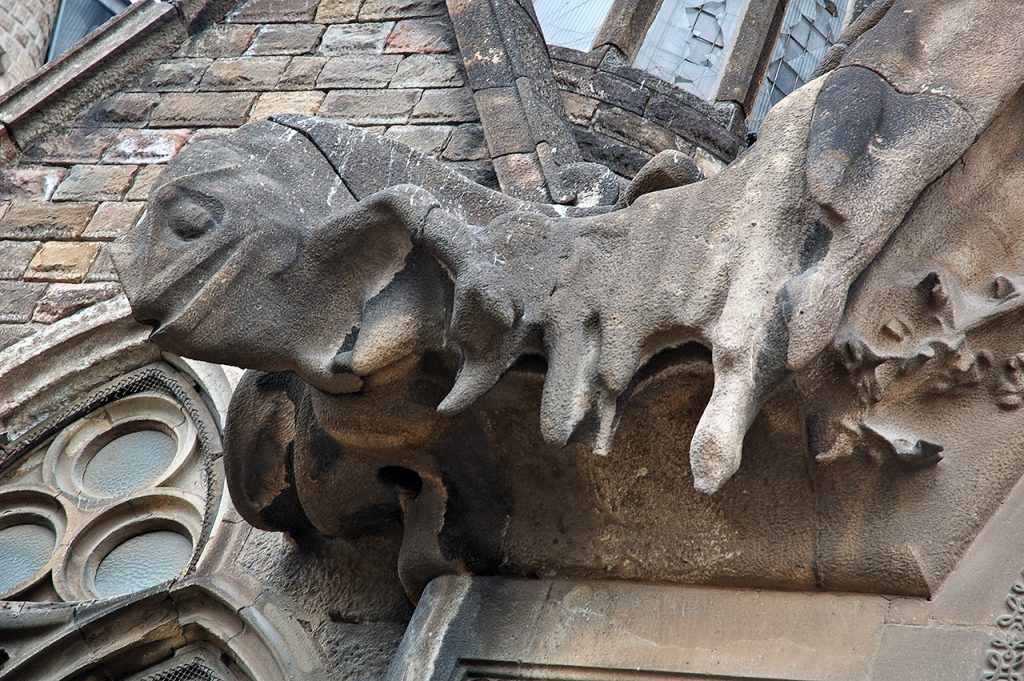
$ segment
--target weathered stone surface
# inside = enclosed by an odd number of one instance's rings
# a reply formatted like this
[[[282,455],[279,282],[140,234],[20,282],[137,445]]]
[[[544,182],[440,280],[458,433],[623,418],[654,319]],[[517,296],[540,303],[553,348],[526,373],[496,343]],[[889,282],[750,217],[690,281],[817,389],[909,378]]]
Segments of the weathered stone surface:
[[[354,22],[357,19],[360,6],[364,0],[321,0],[318,7],[315,20],[320,23],[325,23],[329,24]]]
[[[100,102],[92,107],[86,116],[87,120],[99,125],[139,124],[146,121],[159,100],[159,95],[144,93],[125,93],[116,95]]]
[[[40,246],[39,242],[23,241],[5,241],[0,241],[0,279],[20,279]]]
[[[420,100],[421,91],[412,89],[393,89],[389,90],[333,90],[328,93],[320,111],[321,115],[341,118],[352,123],[402,123],[406,121]]]
[[[231,126],[238,126],[246,121],[248,112],[256,98],[255,93],[171,93],[163,97],[152,113],[151,125],[155,127]]]
[[[245,23],[300,22],[312,20],[317,7],[317,0],[247,0],[242,5],[228,15],[227,20],[232,22]]]
[[[317,86],[323,88],[385,88],[390,84],[402,58],[396,55],[379,55],[349,54],[329,58],[317,78]],[[400,83],[395,83],[395,87],[403,87]]]
[[[48,137],[27,151],[25,156],[29,160],[48,163],[72,165],[78,163],[96,163],[116,137],[117,130],[91,130],[83,128],[73,128],[69,131]]]
[[[309,89],[314,87],[318,76],[326,62],[326,58],[322,57],[300,56],[293,57],[278,83],[278,89]]]
[[[325,27],[319,24],[271,24],[261,27],[258,31],[246,53],[250,55],[297,55],[313,52],[319,43],[321,37],[324,33]]]
[[[453,127],[441,125],[401,125],[392,126],[387,130],[386,137],[393,139],[432,156],[437,156],[445,147],[452,135]]]
[[[570,121],[578,125],[587,126],[590,122],[600,101],[570,92],[563,91],[561,94],[566,113]]]
[[[354,50],[366,50],[374,52],[378,52],[383,49],[385,43],[394,26],[394,22],[379,22],[360,24],[337,24],[328,27],[322,38],[318,51],[326,55],[335,55]]]
[[[450,55],[420,54],[413,54],[403,58],[393,79],[393,87],[458,87],[464,85],[463,69],[461,61],[458,57]]]
[[[447,16],[431,17],[399,20],[386,40],[385,53],[397,53],[430,54],[450,52],[456,48],[455,33]]]
[[[445,14],[445,2],[441,0],[363,0],[359,13],[359,21],[374,21],[394,19],[424,17],[441,15]]]
[[[469,123],[456,126],[443,154],[443,159],[451,161],[473,161],[488,158],[488,152],[482,126],[474,123]]]
[[[136,170],[135,166],[109,165],[76,165],[71,167],[53,195],[53,201],[109,201],[122,199],[130,186]]]
[[[637,83],[605,73],[574,64],[563,62],[554,62],[553,67],[555,77],[560,86],[579,95],[610,103],[634,113],[643,114],[650,97],[649,91]]]
[[[126,233],[137,221],[146,205],[140,201],[114,201],[100,204],[82,234],[82,238],[103,239],[112,239]]]
[[[99,248],[99,244],[84,242],[46,242],[34,256],[24,276],[26,281],[71,282],[79,282],[83,281],[97,255]]]
[[[256,26],[214,24],[192,37],[178,52],[177,57],[206,57],[211,58],[240,56],[245,52],[252,40],[257,30]]]
[[[652,124],[642,117],[616,108],[603,106],[598,108],[593,121],[593,130],[613,136],[629,143],[648,153],[654,154],[663,150],[676,148],[677,136],[672,132],[657,125]]]
[[[145,72],[137,80],[135,85],[139,90],[160,92],[173,91],[194,91],[204,74],[210,63],[210,59],[175,59],[158,64]]]
[[[202,80],[200,90],[271,90],[276,87],[289,64],[289,58],[282,56],[273,56],[269,57],[249,57],[218,59],[211,64]]]
[[[0,221],[0,238],[33,240],[63,238],[71,238],[80,234],[90,219],[96,207],[96,203],[53,203],[15,202]]]
[[[682,103],[675,97],[657,96],[652,99],[647,111],[647,119],[654,124],[667,128],[711,151],[721,158],[733,158],[745,145],[740,138],[708,120],[705,116]]]
[[[491,156],[496,157],[515,153],[519,154],[532,153],[536,146],[536,142],[530,132],[530,125],[517,89],[513,86],[505,88],[492,88],[475,92],[475,100],[481,119],[487,121],[486,140]],[[540,176],[539,180],[542,186],[545,180]],[[499,169],[499,180],[503,172]]]
[[[424,123],[451,123],[474,122],[478,121],[479,117],[472,91],[467,88],[452,88],[448,89],[428,89],[424,91],[412,114],[414,120]]]
[[[62,284],[58,283],[48,287],[45,293],[37,302],[32,318],[34,322],[49,324],[64,318],[77,311],[94,304],[111,298],[121,292],[120,284],[112,283],[80,284]]]
[[[0,323],[26,323],[30,321],[36,302],[42,295],[46,287],[45,284],[16,281],[0,281]]]
[[[147,199],[150,191],[158,175],[163,170],[163,166],[159,165],[151,165],[141,167],[136,174],[134,181],[125,198],[129,201],[143,201]]]
[[[54,167],[20,167],[0,170],[0,201],[13,200],[40,200],[44,201],[49,199],[65,174],[65,169]]]
[[[294,113],[311,115],[317,113],[326,96],[323,92],[315,91],[304,92],[297,91],[295,92],[274,92],[261,95],[250,114],[251,120],[262,120],[274,115],[289,113]]]
[[[126,130],[121,132],[103,156],[102,162],[106,164],[143,164],[166,163],[177,153],[188,140],[191,134],[190,130],[164,129],[166,130]]]

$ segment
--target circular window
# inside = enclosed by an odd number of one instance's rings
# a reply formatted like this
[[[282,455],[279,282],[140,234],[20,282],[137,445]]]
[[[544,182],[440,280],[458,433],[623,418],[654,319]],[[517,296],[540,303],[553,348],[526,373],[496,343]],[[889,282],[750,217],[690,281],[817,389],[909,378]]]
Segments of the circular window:
[[[158,530],[135,535],[116,546],[102,559],[97,568],[94,581],[96,596],[111,597],[143,589],[177,577],[188,563],[192,552],[192,542],[180,533],[168,530]]]
[[[155,482],[172,463],[177,452],[177,444],[173,438],[161,431],[148,429],[128,433],[117,437],[99,449],[89,460],[84,470],[82,478],[84,485],[91,493],[102,496],[116,496],[144,488]]]
[[[40,524],[30,523],[22,523],[9,526],[0,530],[0,593],[9,592],[31,579],[49,560],[56,545],[57,537],[53,529]]]

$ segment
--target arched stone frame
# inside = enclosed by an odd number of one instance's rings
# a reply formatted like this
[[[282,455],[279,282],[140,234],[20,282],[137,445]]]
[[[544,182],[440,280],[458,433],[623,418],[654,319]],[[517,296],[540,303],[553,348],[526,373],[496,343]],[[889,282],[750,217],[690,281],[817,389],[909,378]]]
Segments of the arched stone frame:
[[[90,597],[88,580],[105,548],[127,533],[167,527],[189,536],[197,547],[182,578],[127,595],[97,600],[44,603],[0,600],[0,643],[6,663],[0,666],[0,678],[69,678],[98,664],[115,666],[129,676],[165,659],[183,646],[200,644],[231,660],[245,679],[314,678],[320,657],[308,634],[252,576],[231,570],[249,530],[235,511],[225,491],[214,496],[215,506],[204,508],[192,494],[153,487],[101,513],[83,527],[56,579],[62,580],[61,596]],[[49,449],[84,448],[97,434],[79,420],[105,403],[116,413],[107,424],[145,417],[187,443],[205,435],[175,421],[169,409],[175,388],[168,379],[173,367],[196,384],[191,396],[198,409],[194,416],[215,440],[208,473],[223,484],[219,432],[239,370],[168,356],[148,342],[149,329],[133,320],[126,300],[121,296],[64,319],[0,353],[0,426],[9,434],[0,446],[0,467],[11,464],[57,434]],[[22,503],[25,507],[0,516],[0,526],[26,512],[50,518],[62,535],[66,507],[40,489],[0,495],[0,505]],[[50,481],[74,488],[82,471],[55,462],[55,453],[47,453],[43,467]],[[137,519],[127,512],[136,497],[135,508],[144,516],[148,505],[162,505],[165,512]],[[182,464],[180,451],[159,481],[172,479]],[[34,578],[53,569],[60,560],[55,557]]]

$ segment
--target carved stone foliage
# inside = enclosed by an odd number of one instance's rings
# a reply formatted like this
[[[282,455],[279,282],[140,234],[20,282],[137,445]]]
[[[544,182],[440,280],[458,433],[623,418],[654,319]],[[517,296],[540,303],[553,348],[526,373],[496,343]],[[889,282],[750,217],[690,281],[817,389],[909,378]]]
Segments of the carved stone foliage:
[[[114,256],[137,318],[154,326],[153,341],[178,354],[255,369],[240,385],[229,416],[226,464],[232,496],[243,515],[256,526],[355,539],[402,518],[401,578],[412,597],[439,573],[606,574],[635,578],[931,593],[1024,467],[1019,451],[1020,336],[1015,326],[1018,216],[1012,131],[1020,126],[1024,47],[999,28],[1018,6],[982,0],[935,6],[922,0],[900,0],[837,56],[838,67],[792,94],[766,117],[759,142],[717,176],[704,180],[692,159],[671,151],[657,157],[629,185],[607,173],[590,199],[571,206],[533,203],[488,190],[406,147],[333,121],[287,115],[191,146],[163,173],[151,196],[147,218],[119,242]],[[992,47],[980,80],[957,59],[965,21]]]

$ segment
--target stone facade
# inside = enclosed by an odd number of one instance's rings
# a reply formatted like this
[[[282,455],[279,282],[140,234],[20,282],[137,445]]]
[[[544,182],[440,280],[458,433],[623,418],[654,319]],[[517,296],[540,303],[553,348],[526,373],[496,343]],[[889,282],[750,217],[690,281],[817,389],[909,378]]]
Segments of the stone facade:
[[[50,34],[53,29],[56,18],[59,0],[20,0],[0,7],[0,95],[31,75],[41,67],[45,60]]]
[[[1015,344],[1018,120],[1014,49],[991,21],[1020,14],[1013,2],[968,0],[915,24],[923,0],[856,1],[855,20],[821,68],[826,75],[788,98],[755,141],[746,124],[786,2],[751,3],[713,101],[705,101],[630,65],[660,2],[617,0],[588,52],[545,46],[530,4],[514,0],[142,0],[0,101],[0,599],[0,679],[334,679],[406,681],[518,679],[1015,679],[1022,665],[1020,425],[1021,361]],[[971,29],[1002,50],[979,59],[991,77],[972,82],[958,65],[905,45],[908,34],[946,50],[968,13],[982,17]],[[0,11],[1,64],[16,72],[4,36],[31,2]],[[915,59],[940,86],[889,86],[916,77]],[[882,153],[868,162],[855,152],[865,134]],[[871,53],[879,44],[907,61]]]

